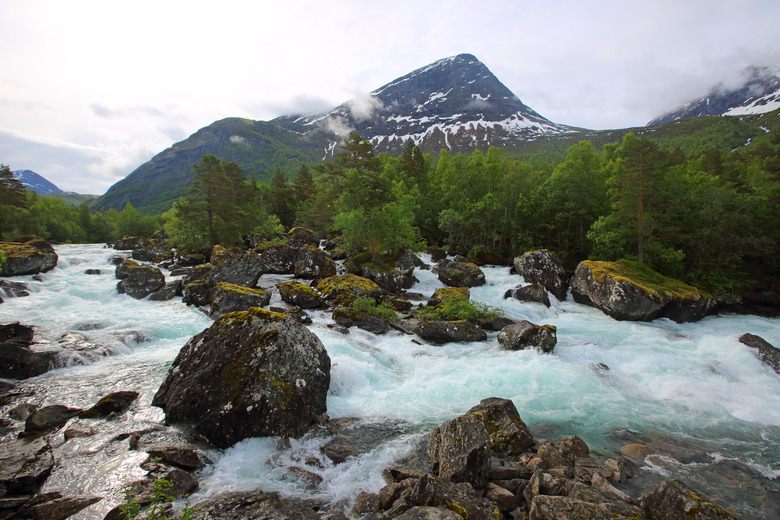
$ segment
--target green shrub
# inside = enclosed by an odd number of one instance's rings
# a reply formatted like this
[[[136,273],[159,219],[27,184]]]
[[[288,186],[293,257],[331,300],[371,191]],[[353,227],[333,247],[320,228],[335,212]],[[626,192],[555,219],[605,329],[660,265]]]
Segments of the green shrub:
[[[384,319],[390,321],[397,321],[398,317],[396,311],[389,302],[383,302],[379,304],[371,297],[361,296],[355,299],[349,304],[348,308],[352,310],[365,312],[369,315]]]
[[[470,300],[448,300],[437,306],[433,307],[428,306],[420,308],[415,311],[416,316],[421,320],[438,321],[451,321],[468,320],[489,319],[505,315],[502,310],[485,304],[480,302],[473,302]]]
[[[188,505],[183,508],[180,516],[169,517],[165,512],[168,504],[174,501],[175,497],[166,494],[172,485],[171,481],[164,479],[157,479],[154,484],[154,489],[151,502],[144,511],[146,520],[190,520],[196,509]],[[126,502],[120,509],[123,520],[132,520],[138,517],[141,507],[129,486],[125,486],[123,492]]]

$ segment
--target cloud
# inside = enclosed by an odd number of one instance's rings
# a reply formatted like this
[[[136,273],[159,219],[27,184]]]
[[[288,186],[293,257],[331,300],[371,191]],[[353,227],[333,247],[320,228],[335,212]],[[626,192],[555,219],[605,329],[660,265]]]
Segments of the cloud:
[[[247,141],[244,137],[237,135],[231,135],[229,138],[230,142],[234,144],[243,144]]]
[[[275,102],[249,103],[245,105],[245,110],[256,118],[261,119],[271,119],[283,115],[306,115],[322,113],[331,109],[339,103],[321,97],[301,94],[298,94],[293,97]]]
[[[90,105],[90,108],[94,114],[100,117],[109,119],[144,116],[165,117],[165,114],[160,110],[154,107],[148,106],[127,106],[119,108],[110,108],[102,104],[95,102]]]
[[[488,100],[484,99],[473,99],[463,107],[467,110],[473,110],[477,111],[484,110],[491,108],[491,104]]]
[[[375,113],[384,109],[382,102],[375,96],[363,93],[358,93],[354,98],[347,102],[353,118],[356,122],[360,122],[368,120],[374,117]]]
[[[340,137],[347,137],[351,132],[355,130],[354,128],[350,126],[344,118],[340,116],[333,115],[326,118],[317,123],[317,125],[325,130],[333,133]]]

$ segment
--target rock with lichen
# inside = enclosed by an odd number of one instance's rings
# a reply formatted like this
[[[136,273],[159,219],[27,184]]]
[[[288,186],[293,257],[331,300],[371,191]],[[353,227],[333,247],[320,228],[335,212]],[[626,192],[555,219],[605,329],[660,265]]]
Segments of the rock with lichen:
[[[0,267],[0,276],[5,277],[28,275],[49,271],[57,266],[58,256],[51,245],[41,238],[34,236],[22,236],[11,242],[0,242],[0,250],[5,254],[5,260]]]
[[[210,306],[210,317],[217,318],[227,313],[247,310],[252,307],[263,307],[269,304],[271,296],[269,292],[262,289],[243,286],[222,282],[215,287],[212,300]]]
[[[261,436],[299,437],[306,432],[318,416],[326,412],[326,399],[330,381],[330,359],[321,341],[300,322],[286,315],[256,308],[246,311],[226,314],[201,333],[194,337],[182,348],[151,404],[163,408],[167,423],[188,424],[217,447],[226,448],[245,438]]]

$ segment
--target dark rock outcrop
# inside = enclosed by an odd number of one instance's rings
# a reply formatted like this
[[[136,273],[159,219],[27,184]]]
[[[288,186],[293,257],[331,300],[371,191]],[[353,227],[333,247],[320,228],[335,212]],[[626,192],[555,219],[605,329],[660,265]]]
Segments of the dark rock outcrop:
[[[100,399],[96,404],[80,413],[78,417],[91,419],[94,418],[103,418],[107,417],[111,414],[120,414],[126,412],[132,404],[139,397],[139,392],[135,391],[118,391],[107,395]]]
[[[487,339],[487,334],[483,329],[473,322],[466,320],[460,320],[458,321],[422,321],[414,328],[414,332],[422,338],[437,344],[444,344],[450,342],[477,341],[483,341]]]
[[[555,296],[557,299],[562,301],[566,299],[568,284],[568,278],[560,261],[546,250],[527,251],[520,257],[514,258],[514,266],[518,274],[523,277],[526,282],[530,284],[537,284],[542,286]]]
[[[594,306],[615,319],[637,321],[650,321],[657,318],[666,317],[678,322],[696,321],[704,317],[715,308],[716,302],[694,288],[678,282],[676,283],[677,289],[654,289],[640,283],[622,274],[623,268],[626,264],[622,262],[604,262],[584,261],[579,264],[571,281],[572,294],[576,302]]]
[[[287,244],[273,244],[258,252],[262,272],[273,274],[293,274],[295,269],[295,263],[298,252],[298,249]]]
[[[319,246],[320,238],[313,230],[301,227],[296,227],[289,230],[287,237],[287,244],[293,247],[297,248],[310,246],[315,247]]]
[[[474,287],[486,284],[484,272],[475,264],[465,259],[467,261],[450,261],[445,259],[440,261],[435,267],[439,280],[451,287]]]
[[[0,242],[0,251],[5,252],[6,260],[0,267],[0,277],[6,277],[27,275],[50,271],[57,265],[58,256],[51,245],[41,238],[34,236],[23,236],[11,242]]]
[[[145,237],[135,236],[131,236],[127,235],[120,239],[114,244],[113,249],[118,250],[127,250],[144,249],[148,247],[152,244],[151,240]]]
[[[50,445],[42,438],[38,437],[31,440],[13,440],[0,444],[0,489],[4,490],[7,497],[13,495],[31,495],[39,490],[49,475],[54,465],[54,460]]]
[[[250,287],[255,287],[259,278],[262,274],[263,265],[258,254],[252,251],[246,252],[238,252],[234,250],[223,250],[212,252],[212,260],[213,268],[203,277],[216,286],[223,282],[236,285]]]
[[[29,296],[30,292],[30,286],[24,282],[18,282],[7,280],[0,280],[0,295],[7,297],[22,297]],[[2,303],[2,298],[0,298],[0,303]]]
[[[483,422],[489,435],[490,448],[496,455],[511,456],[518,455],[531,448],[534,444],[534,440],[529,430],[520,417],[514,404],[511,400],[494,397],[484,399],[476,406],[467,411],[465,415],[472,416]]]
[[[270,293],[262,289],[252,288],[223,282],[218,284],[214,290],[210,308],[210,317],[217,318],[227,313],[247,310],[252,307],[263,307],[269,304],[271,297]]]
[[[275,436],[296,437],[302,435],[326,409],[326,397],[330,380],[330,359],[320,340],[299,322],[284,315],[253,307],[249,311],[226,314],[203,332],[195,336],[183,347],[151,404],[163,408],[167,422],[190,424],[217,447],[228,447],[244,438],[256,436]]]
[[[46,373],[53,367],[57,358],[53,352],[43,352],[33,351],[30,347],[33,341],[34,331],[32,327],[25,326],[17,322],[7,325],[0,325],[0,378],[13,379],[25,379]]]
[[[775,347],[759,336],[747,333],[739,337],[739,341],[749,347],[757,349],[758,353],[758,358],[765,364],[771,367],[776,372],[780,375],[780,349]]]
[[[529,347],[538,348],[547,353],[551,353],[557,342],[556,327],[551,325],[536,325],[526,320],[523,320],[518,323],[512,324],[507,326],[502,329],[497,338],[499,343],[506,350],[521,350]]]
[[[355,326],[363,330],[376,334],[384,334],[388,332],[390,327],[387,320],[374,316],[368,314],[368,312],[342,307],[335,309],[332,315],[332,319],[339,325],[349,328]]]
[[[44,432],[63,425],[70,419],[79,415],[83,411],[78,408],[72,408],[62,405],[49,405],[35,411],[28,416],[25,422],[25,432],[29,433]]]
[[[127,294],[132,297],[138,299],[142,299],[159,290],[165,286],[165,279],[163,274],[160,269],[152,266],[144,265],[139,264],[133,260],[126,260],[115,269],[116,277],[120,280],[117,284],[117,291],[121,294]]]

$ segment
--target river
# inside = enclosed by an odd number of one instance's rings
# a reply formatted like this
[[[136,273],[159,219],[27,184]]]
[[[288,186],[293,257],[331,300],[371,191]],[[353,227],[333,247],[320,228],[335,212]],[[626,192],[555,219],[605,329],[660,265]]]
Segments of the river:
[[[505,291],[523,281],[507,267],[484,267],[487,285],[471,290],[472,299],[503,309],[507,317],[557,326],[558,343],[552,355],[531,350],[516,352],[501,351],[493,332],[486,341],[435,346],[396,331],[380,336],[354,329],[346,336],[329,327],[330,312],[313,311],[311,329],[324,342],[333,363],[327,413],[333,418],[354,417],[361,421],[350,440],[360,453],[339,466],[326,463],[315,471],[324,479],[314,489],[296,480],[288,469],[333,439],[318,433],[287,442],[272,438],[247,439],[224,451],[208,450],[212,463],[199,473],[201,488],[190,500],[194,501],[225,490],[265,489],[301,496],[316,496],[345,504],[361,490],[376,491],[384,484],[380,470],[413,454],[430,428],[450,419],[491,396],[511,399],[535,436],[552,439],[577,433],[598,456],[614,456],[625,443],[652,440],[670,443],[710,455],[716,463],[681,462],[662,456],[648,458],[645,469],[659,478],[679,477],[706,493],[749,511],[780,494],[780,377],[757,359],[755,353],[737,341],[747,331],[780,346],[780,319],[745,315],[717,315],[687,325],[663,319],[647,323],[617,322],[593,308],[552,298],[553,307],[502,299]],[[163,412],[149,405],[175,355],[190,337],[208,327],[212,320],[196,309],[183,304],[180,298],[165,302],[139,301],[117,293],[111,257],[118,253],[101,245],[58,245],[59,264],[40,281],[18,276],[34,288],[31,296],[7,299],[0,307],[0,324],[18,321],[35,327],[39,348],[53,348],[63,336],[96,347],[70,356],[67,366],[19,383],[14,400],[0,411],[4,415],[20,401],[41,405],[58,404],[86,408],[111,391],[138,390],[142,395],[125,416],[101,424],[101,430],[91,437],[53,441],[58,464],[42,490],[95,494],[107,498],[83,511],[78,517],[99,519],[118,501],[122,483],[144,474],[138,467],[145,455],[117,448],[112,440],[121,434],[162,424]],[[443,285],[430,271],[416,269],[417,283],[411,290],[427,296]],[[269,287],[286,276],[262,276],[259,285]],[[85,275],[87,269],[101,269],[102,275]],[[283,305],[276,292],[270,305]],[[739,479],[729,469],[737,465]]]

